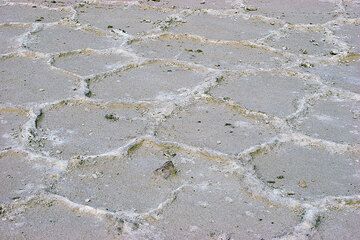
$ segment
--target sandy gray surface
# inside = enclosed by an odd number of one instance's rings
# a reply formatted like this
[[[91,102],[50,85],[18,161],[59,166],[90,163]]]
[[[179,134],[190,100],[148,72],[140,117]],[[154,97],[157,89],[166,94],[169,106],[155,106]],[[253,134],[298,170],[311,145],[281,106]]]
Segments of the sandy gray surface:
[[[154,239],[281,240],[360,239],[360,2],[356,0],[158,0],[87,1],[13,0],[0,0],[0,182],[0,240],[95,239]]]

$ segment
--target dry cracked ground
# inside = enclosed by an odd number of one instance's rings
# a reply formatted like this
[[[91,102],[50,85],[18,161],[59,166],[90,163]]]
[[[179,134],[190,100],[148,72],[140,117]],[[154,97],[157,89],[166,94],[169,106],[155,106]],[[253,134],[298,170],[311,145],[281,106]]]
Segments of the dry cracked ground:
[[[0,0],[0,182],[0,239],[72,239],[258,239],[298,240],[360,239],[360,2],[356,0],[202,0],[44,1]]]

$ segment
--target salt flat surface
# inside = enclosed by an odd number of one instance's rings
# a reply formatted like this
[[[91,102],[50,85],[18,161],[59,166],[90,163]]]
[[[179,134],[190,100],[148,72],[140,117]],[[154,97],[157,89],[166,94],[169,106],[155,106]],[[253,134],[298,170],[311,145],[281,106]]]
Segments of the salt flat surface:
[[[356,0],[270,0],[203,0],[143,0],[99,1],[1,0],[0,5],[0,188],[0,239],[218,239],[277,239],[281,240],[332,239],[359,239],[360,203],[360,2]]]

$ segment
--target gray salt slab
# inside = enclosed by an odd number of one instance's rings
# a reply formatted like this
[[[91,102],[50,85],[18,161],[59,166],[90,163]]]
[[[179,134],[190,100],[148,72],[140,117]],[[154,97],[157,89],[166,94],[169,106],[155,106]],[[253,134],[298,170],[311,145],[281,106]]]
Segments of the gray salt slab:
[[[64,159],[67,159],[75,155],[91,155],[104,153],[121,147],[130,140],[144,133],[146,125],[146,121],[142,116],[144,109],[118,104],[111,106],[99,106],[95,104],[78,102],[65,102],[53,107],[48,107],[43,110],[43,114],[38,122],[38,131],[39,137],[43,138],[43,146],[39,147],[35,146],[35,150],[39,150],[47,152],[51,155]]]
[[[357,93],[360,93],[360,60],[352,62],[344,63],[339,63],[336,65],[317,65],[309,70],[310,72],[318,75],[328,84],[332,86],[337,87]]]
[[[221,45],[205,43],[199,43],[188,40],[165,40],[153,40],[142,42],[135,42],[130,46],[139,56],[150,58],[168,58],[192,62],[213,68],[224,69],[237,69],[260,68],[272,68],[280,66],[285,61],[280,54],[276,54],[263,49],[250,47],[251,46],[237,46]],[[272,61],[267,61],[268,59],[272,59]]]
[[[244,75],[236,75],[225,77],[224,81],[210,91],[210,94],[218,98],[229,98],[242,106],[252,110],[263,112],[281,117],[285,117],[290,114],[296,111],[297,103],[311,87],[306,85],[303,80],[296,77],[282,76],[283,75],[267,72],[266,72],[248,76]]]
[[[135,68],[132,68],[115,74],[100,80],[96,80],[90,83],[90,89],[93,94],[94,98],[112,101],[122,99],[149,100],[163,100],[173,98],[173,94],[179,94],[185,91],[193,88],[205,80],[205,75],[195,71],[174,66],[170,64],[153,63]]]
[[[184,19],[185,23],[179,24],[169,30],[174,33],[187,34],[192,34],[201,36],[209,39],[222,40],[232,40],[236,41],[245,40],[256,39],[264,37],[276,28],[276,26],[265,23],[258,20],[246,20],[240,17],[224,17],[205,14],[200,13],[189,16]]]
[[[30,50],[49,53],[58,52],[64,52],[87,48],[96,49],[103,49],[116,47],[122,45],[122,40],[111,38],[113,37],[101,35],[97,33],[80,30],[76,30],[69,27],[61,26],[62,25],[57,25],[42,30],[38,32],[32,34],[31,39],[27,46]]]
[[[69,12],[51,10],[44,8],[28,6],[15,5],[13,6],[10,5],[6,6],[0,6],[0,22],[4,23],[13,22],[33,23],[35,22],[42,23],[55,22],[60,20],[64,18],[70,14]]]
[[[349,18],[359,18],[360,16],[360,1],[356,0],[345,0],[343,3],[343,4],[345,8],[345,16]]]
[[[75,79],[74,78],[59,71],[53,70],[42,60],[23,58],[24,57],[15,58],[15,57],[0,61],[0,74],[1,72],[0,80],[2,88],[0,90],[0,102],[3,103],[15,104],[38,103],[50,102],[59,99],[72,97],[74,94]]]
[[[171,196],[171,192],[181,185],[181,176],[171,176],[167,179],[158,178],[154,175],[154,171],[170,159],[164,156],[165,152],[157,152],[147,147],[145,149],[141,148],[129,157],[99,157],[87,164],[86,163],[68,171],[56,185],[55,190],[58,194],[63,195],[76,202],[86,204],[97,208],[108,209],[111,211],[121,211],[141,213],[157,208],[159,204],[163,202]],[[85,199],[90,199],[90,202],[85,203]],[[178,163],[175,167],[179,168]]]
[[[258,121],[241,116],[236,111],[226,107],[210,103],[204,101],[200,101],[189,106],[174,114],[165,122],[161,124],[157,130],[157,137],[166,140],[174,141],[198,147],[204,147],[228,153],[236,154],[254,145],[263,143],[274,136],[274,131],[269,127],[263,125]]]
[[[159,220],[152,224],[163,234],[165,239],[270,239],[276,236],[281,235],[291,230],[292,226],[296,225],[298,220],[295,214],[288,209],[281,207],[270,206],[252,199],[241,190],[238,180],[233,176],[225,174],[219,170],[212,168],[206,168],[201,171],[204,176],[203,182],[194,187],[190,186],[183,189],[172,204],[164,210]]]
[[[0,220],[0,231],[3,237],[10,240],[25,239],[44,239],[51,240],[66,239],[70,240],[85,239],[97,239],[112,240],[117,239],[116,236],[115,230],[109,229],[106,224],[106,220],[102,219],[97,216],[92,215],[78,211],[71,210],[69,207],[61,203],[52,201],[40,201],[37,204],[31,203],[31,205],[26,207],[22,212],[18,213],[11,217],[11,221],[5,218],[4,220]]]
[[[360,211],[357,209],[349,209],[345,210],[340,210],[336,211],[336,210],[329,212],[325,213],[320,222],[318,229],[318,234],[321,238],[319,239],[336,240],[357,239],[360,235],[359,223],[360,217]]]
[[[360,54],[360,24],[356,24],[352,25],[345,25],[338,27],[334,30],[336,36],[337,36],[344,41],[350,46],[349,52],[356,53]]]
[[[42,187],[42,180],[45,176],[43,169],[35,168],[34,163],[30,161],[28,156],[25,154],[14,152],[4,152],[0,154],[0,179],[2,186],[0,189],[0,203],[9,203],[17,199],[24,199],[38,189]]]
[[[131,58],[123,54],[117,54],[107,53],[101,54],[93,52],[86,52],[77,54],[73,54],[62,56],[55,58],[54,66],[77,74],[82,76],[86,76],[96,74],[113,70],[114,68],[118,68],[131,62]]]
[[[148,5],[156,7],[173,8],[192,9],[229,9],[233,8],[233,1],[225,0],[226,1],[211,0],[201,1],[185,0],[181,1],[173,0],[151,1],[145,0],[140,0],[140,4]]]
[[[360,170],[359,157],[345,154],[334,154],[321,150],[298,146],[290,144],[285,144],[263,156],[255,157],[253,163],[259,177],[270,186],[275,188],[279,188],[299,199],[308,199],[319,198],[328,196],[351,195],[355,195],[360,193]]]
[[[330,99],[326,101],[318,101],[310,111],[307,117],[300,123],[299,130],[313,137],[319,138],[340,143],[356,144],[360,144],[360,130],[359,103],[355,101],[343,101],[335,99]]]
[[[4,54],[16,51],[19,44],[16,39],[26,31],[26,29],[22,27],[12,26],[4,26],[0,27],[0,37],[1,35],[0,42],[0,54]]]
[[[333,12],[338,9],[334,1],[300,0],[295,1],[291,0],[274,0],[270,1],[258,0],[246,0],[244,5],[250,9],[258,9],[255,11],[250,11],[247,13],[254,15],[263,15],[268,17],[280,19],[286,22],[294,24],[319,24],[327,22],[335,19],[337,15]]]
[[[19,136],[21,131],[21,127],[27,120],[27,112],[25,111],[20,110],[16,109],[11,109],[3,108],[5,109],[0,109],[0,150],[3,149],[19,144]]]
[[[164,20],[167,16],[166,14],[158,11],[150,10],[146,10],[135,7],[127,7],[129,8],[119,7],[103,6],[99,7],[89,6],[78,8],[79,12],[79,21],[104,30],[118,29],[123,30],[127,33],[134,35],[146,32],[156,28],[161,20]]]
[[[325,42],[325,37],[323,32],[307,32],[291,30],[287,30],[282,36],[277,39],[273,38],[266,39],[266,43],[272,47],[285,50],[285,51],[299,55],[308,56],[306,55],[325,56],[330,56],[331,51],[338,47],[332,44]]]

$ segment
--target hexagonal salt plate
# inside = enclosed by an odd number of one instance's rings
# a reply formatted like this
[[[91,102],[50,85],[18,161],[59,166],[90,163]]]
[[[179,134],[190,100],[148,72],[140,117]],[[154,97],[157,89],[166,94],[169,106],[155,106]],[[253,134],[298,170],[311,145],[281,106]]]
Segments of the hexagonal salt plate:
[[[356,53],[360,54],[360,23],[352,25],[346,25],[338,26],[335,30],[335,35],[336,35],[348,44],[350,48],[349,51],[349,52]]]
[[[287,76],[272,72],[261,72],[254,75],[233,75],[225,78],[223,82],[218,86],[214,88],[210,91],[210,95],[220,98],[229,98],[242,106],[252,110],[263,112],[281,117],[285,117],[296,111],[297,104],[298,100],[304,97],[305,93],[311,90],[311,86],[308,86],[301,78]]]
[[[30,160],[28,156],[24,153],[12,151],[1,152],[0,156],[0,179],[2,186],[0,189],[0,203],[8,203],[14,200],[23,199],[29,196],[34,193],[38,190],[44,187],[43,179],[46,175],[44,170],[41,166],[34,161]]]
[[[79,165],[69,170],[60,180],[56,185],[54,191],[58,194],[65,196],[76,202],[86,204],[93,207],[114,211],[118,211],[142,213],[157,208],[159,204],[171,197],[171,192],[181,185],[182,175],[170,176],[167,180],[155,175],[154,171],[163,165],[169,159],[163,155],[166,151],[157,152],[149,146],[142,147],[129,157],[100,157],[93,159],[86,160]],[[176,162],[176,168],[180,167]]]
[[[72,97],[74,94],[74,88],[76,85],[76,79],[59,71],[51,69],[43,60],[37,59],[31,59],[23,57],[13,57],[0,61],[1,82],[2,86],[0,90],[0,102],[5,103],[14,104],[41,103],[50,102],[59,99]]]
[[[324,1],[302,0],[297,1],[287,0],[275,0],[271,1],[255,0],[247,0],[243,3],[245,4],[245,9],[249,14],[256,15],[263,15],[267,17],[275,18],[283,20],[289,23],[296,24],[319,24],[334,20],[338,15],[334,12],[339,9],[334,1]]]
[[[185,23],[179,24],[169,30],[174,33],[188,34],[192,34],[201,36],[209,39],[224,40],[235,40],[233,41],[256,39],[264,37],[276,28],[275,24],[271,25],[268,23],[262,22],[251,18],[246,20],[239,16],[237,17],[224,17],[205,14],[199,14],[189,15],[184,19]]]
[[[129,7],[125,7],[113,6],[109,5],[89,6],[85,5],[84,7],[79,8],[79,21],[104,30],[118,29],[123,30],[127,33],[134,35],[140,34],[149,31],[158,27],[159,22],[167,17],[167,14],[163,13],[159,11],[149,10],[142,9],[135,6]]]
[[[360,130],[359,117],[360,110],[359,107],[359,102],[341,100],[336,98],[332,98],[325,101],[319,101],[310,111],[307,117],[300,123],[299,130],[313,137],[319,138],[340,143],[356,144],[360,143],[359,138]]]
[[[135,42],[129,46],[134,49],[139,56],[150,58],[168,58],[191,62],[213,68],[226,69],[237,69],[260,68],[270,68],[279,67],[284,61],[283,57],[279,54],[274,53],[263,49],[249,46],[237,45],[232,46],[228,45],[201,43],[186,39],[180,40],[171,39],[171,37],[165,36],[158,40],[154,40]],[[272,61],[268,61],[268,59],[272,59]]]
[[[26,31],[26,28],[18,26],[0,26],[0,37],[1,35],[0,42],[0,54],[4,54],[16,51],[19,46],[20,46],[20,42],[17,42],[17,38],[21,35]]]
[[[93,32],[86,31],[59,25],[55,25],[57,26],[52,26],[39,31],[32,34],[30,41],[27,45],[29,49],[34,51],[50,53],[61,52],[66,52],[75,50],[88,48],[95,49],[104,49],[116,47],[120,46],[123,42],[123,40]]]
[[[275,135],[275,131],[268,126],[262,125],[258,120],[247,118],[232,110],[224,105],[216,104],[204,101],[199,101],[185,108],[169,117],[166,122],[162,123],[157,130],[157,137],[164,140],[174,141],[203,148],[208,148],[234,154],[239,153],[248,148],[254,145],[260,144],[267,141]]]
[[[299,55],[308,56],[306,55],[324,56],[328,56],[332,50],[336,49],[337,47],[336,45],[329,43],[325,41],[325,36],[323,32],[311,31],[306,31],[290,29],[282,33],[283,35],[278,38],[274,37],[268,39],[264,42],[272,47],[285,50],[285,51]]]
[[[19,135],[21,131],[21,127],[27,120],[27,115],[28,115],[27,111],[21,109],[11,108],[0,108],[0,150],[9,148],[14,147],[19,145]]]
[[[164,8],[170,8],[175,9],[173,8],[192,9],[229,9],[233,8],[235,4],[231,1],[227,0],[223,1],[213,0],[201,1],[185,0],[181,1],[173,0],[151,1],[144,0],[140,0],[141,4]]]
[[[173,98],[175,95],[180,94],[191,89],[205,81],[206,73],[197,71],[197,70],[165,63],[155,62],[134,68],[127,69],[104,78],[105,79],[95,80],[90,82],[90,89],[94,98],[113,101],[114,100],[124,99],[147,100],[164,100]]]
[[[130,63],[132,59],[129,55],[120,53],[102,53],[94,51],[84,51],[74,54],[69,54],[61,55],[55,59],[54,66],[77,74],[82,76],[86,76],[100,73],[110,71],[114,69]]]
[[[336,240],[339,239],[356,239],[360,235],[360,231],[358,227],[360,216],[360,211],[357,209],[347,209],[345,210],[336,210],[329,212],[325,213],[320,222],[318,229],[318,235],[320,239]]]
[[[61,10],[55,10],[46,8],[29,6],[23,5],[6,5],[4,6],[0,6],[0,22],[4,23],[15,22],[33,23],[34,22],[43,22],[45,23],[58,21],[67,16],[71,13],[64,10],[60,11]]]
[[[300,199],[316,199],[328,196],[349,195],[360,194],[360,164],[358,161],[359,157],[348,154],[344,154],[330,153],[326,151],[312,148],[298,146],[287,143],[262,156],[256,158],[252,161],[260,178],[265,182],[272,187],[283,189],[287,194]]]
[[[46,107],[37,121],[38,134],[41,141],[38,145],[33,146],[36,150],[40,150],[63,159],[67,159],[76,155],[94,155],[104,153],[121,147],[126,144],[132,139],[138,137],[145,132],[146,124],[146,120],[142,115],[145,110],[142,106],[135,105],[119,104],[100,105],[95,103],[78,101],[69,102],[65,101],[56,105]]]
[[[339,63],[336,65],[318,65],[313,68],[310,68],[309,71],[318,75],[328,84],[335,87],[339,87],[356,93],[360,93],[360,60],[346,63]]]
[[[72,209],[64,203],[50,200],[40,200],[29,203],[23,207],[22,211],[12,214],[0,222],[0,231],[5,239],[46,239],[50,240],[63,239],[103,239],[105,240],[116,239],[117,234],[114,230],[107,226],[106,220],[100,217],[86,212],[79,209]]]

